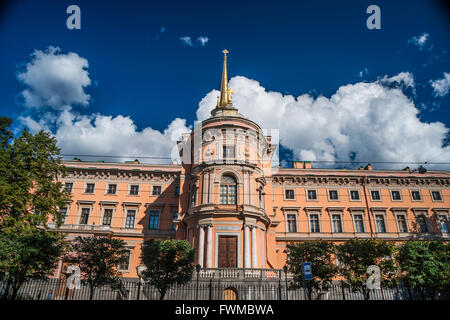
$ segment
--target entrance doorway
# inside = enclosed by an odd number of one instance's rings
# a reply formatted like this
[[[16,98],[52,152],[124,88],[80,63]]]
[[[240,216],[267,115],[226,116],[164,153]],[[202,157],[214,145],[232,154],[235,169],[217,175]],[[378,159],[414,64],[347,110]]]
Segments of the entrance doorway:
[[[219,236],[218,253],[218,268],[237,268],[237,236]]]
[[[224,290],[224,300],[237,300],[237,293],[236,289],[229,287]]]

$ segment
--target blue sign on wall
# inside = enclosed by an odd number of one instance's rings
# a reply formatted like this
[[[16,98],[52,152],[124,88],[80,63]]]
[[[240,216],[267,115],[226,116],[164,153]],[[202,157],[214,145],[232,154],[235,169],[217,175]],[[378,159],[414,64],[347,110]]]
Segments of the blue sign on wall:
[[[304,280],[312,280],[312,270],[311,263],[309,262],[304,262],[303,265]]]

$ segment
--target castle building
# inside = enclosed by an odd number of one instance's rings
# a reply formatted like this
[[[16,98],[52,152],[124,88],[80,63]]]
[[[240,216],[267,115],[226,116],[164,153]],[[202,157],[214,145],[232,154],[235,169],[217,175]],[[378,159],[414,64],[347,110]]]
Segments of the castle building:
[[[448,239],[450,200],[450,175],[449,171],[411,170],[375,170],[369,165],[355,170],[314,168],[306,161],[294,162],[292,169],[273,166],[272,161],[277,146],[270,135],[265,136],[258,124],[240,114],[232,102],[232,89],[228,87],[227,64],[227,52],[225,49],[220,94],[210,117],[195,126],[191,133],[184,135],[177,145],[181,162],[168,165],[143,164],[136,161],[121,163],[91,162],[77,160],[64,162],[68,175],[61,179],[66,190],[72,193],[72,199],[61,211],[64,217],[62,226],[50,225],[54,229],[65,233],[68,239],[81,235],[107,235],[125,240],[130,253],[128,262],[119,267],[125,278],[137,278],[136,268],[140,263],[141,246],[145,240],[174,238],[188,240],[195,249],[195,263],[211,271],[234,268],[255,269],[282,269],[286,261],[286,245],[291,242],[321,239],[340,243],[351,238],[380,239],[398,242],[410,239]],[[61,262],[56,273],[61,274]]]

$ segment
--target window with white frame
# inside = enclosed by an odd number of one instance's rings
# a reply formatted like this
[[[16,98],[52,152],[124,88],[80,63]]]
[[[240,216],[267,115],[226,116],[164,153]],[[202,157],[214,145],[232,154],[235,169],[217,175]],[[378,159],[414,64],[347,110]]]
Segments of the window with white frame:
[[[113,209],[109,208],[108,209],[104,209],[103,219],[102,224],[105,225],[111,226],[113,211]]]
[[[108,194],[116,194],[117,188],[117,184],[108,184],[107,193]]]
[[[397,214],[397,221],[399,232],[404,233],[408,232],[406,217],[406,215],[404,214]]]
[[[376,214],[375,217],[375,222],[377,230],[377,232],[381,233],[385,233],[386,232],[386,228],[384,216],[383,214]]]
[[[130,188],[129,194],[132,195],[138,195],[139,193],[139,185],[131,185]]]
[[[223,148],[223,157],[226,158],[234,158],[235,156],[235,146],[229,145],[224,145]]]
[[[88,224],[90,212],[90,208],[82,208],[81,211],[80,224]]]
[[[66,219],[67,215],[68,208],[66,207],[64,207],[59,209],[59,213],[61,218],[61,223],[64,224]]]
[[[149,229],[153,229],[154,230],[159,229],[160,212],[156,210],[150,210],[149,213]]]
[[[411,197],[413,201],[421,201],[422,199],[422,198],[421,194],[419,190],[412,190],[411,193]]]
[[[64,191],[64,192],[71,193],[73,188],[73,183],[69,182],[67,182],[66,184],[65,182]]]
[[[295,194],[293,189],[285,189],[285,199],[290,200],[291,200],[295,199]]]
[[[131,254],[131,250],[128,250],[125,254],[125,256],[124,261],[123,261],[119,264],[119,268],[118,269],[122,271],[128,271],[129,267]]]
[[[438,217],[440,228],[442,233],[447,233],[449,232],[447,216],[445,215],[439,215]]]
[[[341,233],[342,231],[342,219],[340,214],[332,214],[332,229],[334,233]]]
[[[431,192],[432,200],[435,201],[442,201],[442,196],[440,191],[436,190],[432,190]]]
[[[152,189],[152,195],[155,196],[161,195],[162,188],[160,187],[162,186],[154,185]]]
[[[428,231],[428,229],[425,215],[423,214],[419,214],[416,216],[416,220],[418,225],[418,231],[421,233],[427,233]]]
[[[310,200],[315,200],[319,199],[317,197],[317,191],[313,189],[309,189],[311,190],[307,190],[307,199]]]
[[[310,232],[313,233],[319,233],[320,231],[319,215],[317,214],[311,214],[309,215],[310,225]]]
[[[176,211],[174,211],[173,214],[172,229],[175,230],[176,230],[176,225],[175,221],[179,220],[178,219],[178,212]]]
[[[364,224],[363,215],[361,214],[354,214],[353,216],[354,222],[354,226],[356,234],[357,233],[364,233]]]
[[[94,193],[95,185],[94,183],[88,183],[86,184],[85,193],[91,194]]]
[[[220,196],[219,203],[222,204],[236,204],[237,199],[237,183],[235,178],[229,175],[225,175],[221,177],[220,186]]]
[[[127,212],[125,224],[125,228],[129,228],[131,229],[135,227],[136,210],[132,209],[127,209]]]
[[[402,200],[401,193],[400,191],[396,190],[391,190],[391,197],[393,201],[400,201]]]
[[[360,199],[359,191],[357,190],[350,190],[350,200],[353,201],[359,201]]]
[[[297,227],[296,214],[287,214],[287,222],[288,232],[297,232]]]
[[[339,200],[339,195],[338,190],[329,190],[329,192],[328,190],[329,200],[333,201],[334,199],[334,201]]]
[[[374,201],[381,201],[381,195],[379,190],[371,190],[370,194],[371,196],[371,200]]]

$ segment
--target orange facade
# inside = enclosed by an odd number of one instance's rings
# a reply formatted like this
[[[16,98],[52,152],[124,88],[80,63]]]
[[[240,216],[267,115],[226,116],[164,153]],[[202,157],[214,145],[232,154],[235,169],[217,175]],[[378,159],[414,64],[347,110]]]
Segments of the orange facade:
[[[61,180],[72,193],[72,201],[62,210],[66,215],[63,226],[53,228],[67,234],[68,239],[81,234],[104,234],[123,239],[131,251],[129,263],[120,267],[124,277],[137,277],[136,268],[140,263],[140,249],[144,240],[152,238],[175,238],[188,240],[196,250],[195,263],[205,268],[258,268],[281,269],[286,261],[286,243],[319,239],[341,242],[353,238],[379,238],[397,242],[412,238],[427,239],[448,239],[448,218],[450,207],[450,173],[445,171],[375,170],[369,165],[357,170],[312,168],[310,162],[295,162],[292,168],[273,167],[272,160],[278,146],[257,124],[240,114],[231,101],[232,90],[228,86],[225,55],[221,91],[217,104],[210,118],[196,125],[191,133],[184,135],[178,146],[181,164],[163,165],[142,164],[138,162],[116,163],[72,161],[66,162],[69,175]]]

